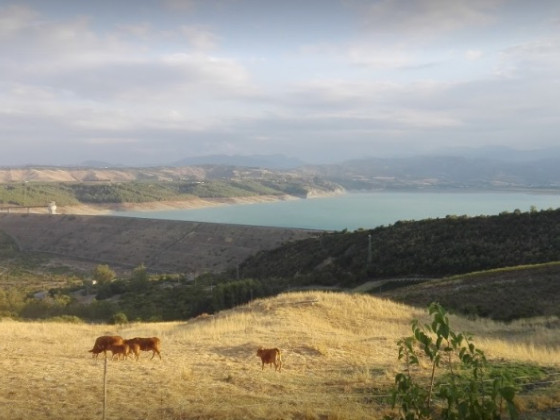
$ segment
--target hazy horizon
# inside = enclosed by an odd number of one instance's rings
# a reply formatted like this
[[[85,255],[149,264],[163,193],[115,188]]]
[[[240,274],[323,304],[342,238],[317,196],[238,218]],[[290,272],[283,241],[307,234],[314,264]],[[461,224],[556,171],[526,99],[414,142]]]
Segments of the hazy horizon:
[[[126,166],[165,165],[185,158],[210,155],[261,155],[280,154],[310,163],[329,163],[370,156],[384,157],[497,147],[520,151],[556,148],[560,117],[560,1],[546,0],[532,3],[519,0],[324,0],[269,2],[250,0],[159,0],[76,2],[64,0],[9,0],[0,4],[0,87],[0,166],[46,165],[63,166],[98,160]]]

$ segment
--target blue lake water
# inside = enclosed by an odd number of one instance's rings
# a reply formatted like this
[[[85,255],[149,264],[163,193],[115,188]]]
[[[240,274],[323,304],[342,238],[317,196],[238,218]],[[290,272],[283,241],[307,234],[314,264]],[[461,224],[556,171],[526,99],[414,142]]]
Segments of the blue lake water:
[[[283,201],[268,203],[234,205],[184,210],[114,212],[113,215],[148,218],[249,225],[315,229],[326,230],[354,230],[392,224],[400,220],[418,220],[430,218],[440,218],[450,215],[462,216],[496,215],[502,212],[512,212],[516,210],[527,212],[533,207],[538,210],[555,209],[560,207],[560,195],[551,194],[512,192],[471,192],[451,193],[429,192],[369,192],[367,193],[350,193],[331,197]]]

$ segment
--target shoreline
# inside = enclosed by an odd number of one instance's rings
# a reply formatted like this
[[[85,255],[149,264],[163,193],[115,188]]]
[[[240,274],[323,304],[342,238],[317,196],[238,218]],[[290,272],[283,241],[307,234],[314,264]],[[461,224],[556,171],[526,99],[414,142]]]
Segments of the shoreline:
[[[268,195],[237,197],[219,198],[203,198],[195,197],[188,200],[166,201],[135,203],[126,203],[95,205],[84,204],[73,206],[66,206],[57,208],[56,213],[61,214],[92,215],[107,215],[122,211],[134,211],[143,212],[190,209],[196,209],[232,205],[245,205],[267,203],[305,199],[311,199],[322,198],[344,194],[346,191],[320,192],[315,191],[306,198],[289,195]]]

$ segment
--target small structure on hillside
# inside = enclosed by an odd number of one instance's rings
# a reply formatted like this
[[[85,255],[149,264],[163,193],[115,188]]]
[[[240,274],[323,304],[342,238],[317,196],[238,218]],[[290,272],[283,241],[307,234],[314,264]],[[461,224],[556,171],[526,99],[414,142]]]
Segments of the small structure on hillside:
[[[48,207],[49,214],[56,214],[56,211],[57,207],[55,202],[54,201],[50,201],[52,202],[49,202]]]

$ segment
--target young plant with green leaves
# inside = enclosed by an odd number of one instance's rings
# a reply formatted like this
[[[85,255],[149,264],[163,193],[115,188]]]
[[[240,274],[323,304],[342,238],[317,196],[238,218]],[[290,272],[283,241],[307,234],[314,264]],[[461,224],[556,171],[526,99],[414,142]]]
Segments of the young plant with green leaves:
[[[404,370],[395,376],[395,384],[392,394],[392,405],[399,408],[399,413],[396,418],[410,420],[431,419],[438,418],[454,420],[490,420],[501,419],[505,411],[512,420],[518,416],[514,403],[515,390],[508,376],[502,372],[490,377],[487,373],[490,367],[484,353],[473,344],[471,335],[452,331],[446,311],[439,303],[431,303],[428,309],[432,322],[421,327],[417,319],[412,322],[412,335],[398,341],[399,351],[399,359],[404,361]],[[413,371],[419,372],[418,377],[422,376],[420,371],[425,362],[429,365],[428,383],[421,383],[422,379],[413,377]],[[386,420],[395,418],[387,415]]]

